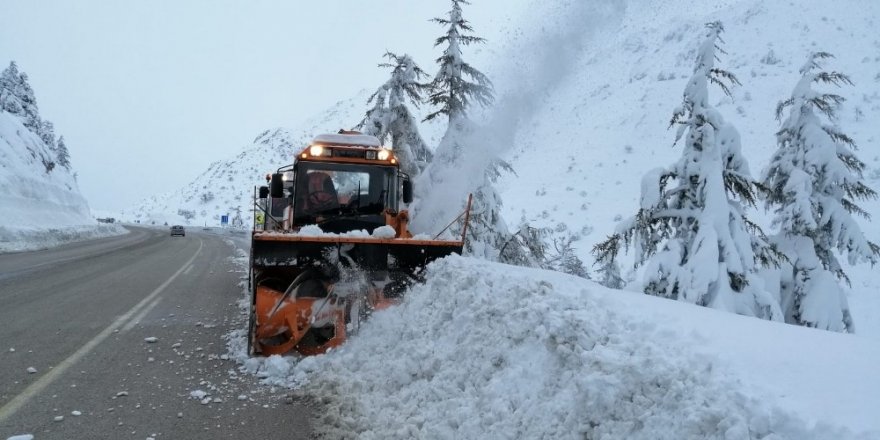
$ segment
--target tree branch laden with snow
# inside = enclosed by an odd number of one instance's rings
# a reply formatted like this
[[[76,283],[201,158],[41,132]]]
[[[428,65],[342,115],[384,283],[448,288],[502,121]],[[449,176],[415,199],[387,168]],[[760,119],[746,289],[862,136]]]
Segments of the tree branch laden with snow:
[[[707,23],[705,37],[698,50],[693,74],[684,91],[682,104],[674,110],[670,125],[677,125],[676,142],[683,140],[682,158],[669,168],[652,170],[643,178],[641,208],[636,216],[621,223],[616,233],[594,247],[598,265],[612,268],[620,249],[634,247],[637,266],[644,266],[644,293],[772,320],[782,320],[781,308],[763,287],[755,272],[762,265],[774,265],[779,255],[767,241],[757,226],[746,218],[744,206],[755,205],[757,189],[741,151],[739,134],[709,102],[709,84],[717,85],[729,96],[731,87],[740,84],[733,74],[715,66],[721,43],[722,23]]]
[[[829,85],[837,87],[852,84],[848,76],[838,72],[821,71],[823,61],[834,56],[825,52],[817,52],[810,55],[804,66],[800,69],[801,77],[789,98],[779,103],[776,114],[781,123],[777,136],[777,149],[763,178],[763,185],[768,188],[767,207],[774,210],[773,224],[780,229],[774,239],[788,256],[789,264],[784,265],[779,288],[786,321],[827,330],[853,332],[854,326],[845,294],[837,281],[850,282],[834,252],[845,254],[850,264],[877,261],[879,247],[867,239],[852,215],[868,216],[855,202],[877,197],[876,192],[863,183],[862,174],[866,165],[855,156],[856,143],[836,126],[836,110],[845,100],[840,95],[814,90],[813,85]]]

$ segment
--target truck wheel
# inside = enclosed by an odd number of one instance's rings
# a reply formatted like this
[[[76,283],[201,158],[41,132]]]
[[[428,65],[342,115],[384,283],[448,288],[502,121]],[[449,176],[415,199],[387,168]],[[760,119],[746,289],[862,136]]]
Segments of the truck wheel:
[[[249,308],[248,319],[247,349],[247,355],[250,357],[255,355],[255,349],[254,345],[255,331],[256,322],[255,321],[255,309],[252,303]]]

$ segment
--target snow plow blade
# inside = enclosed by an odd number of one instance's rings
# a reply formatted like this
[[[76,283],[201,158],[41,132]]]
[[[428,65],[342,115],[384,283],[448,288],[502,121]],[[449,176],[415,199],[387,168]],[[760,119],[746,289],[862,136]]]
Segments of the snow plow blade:
[[[362,237],[310,236],[254,232],[251,253],[252,280],[252,299],[249,329],[249,352],[265,356],[295,351],[303,355],[321,354],[345,342],[347,325],[358,325],[366,310],[383,309],[397,302],[401,293],[418,275],[418,271],[433,260],[462,252],[463,241]],[[340,278],[339,266],[353,267],[365,276],[353,285]]]
[[[328,253],[351,257],[362,267],[369,270],[412,269],[422,267],[434,260],[454,253],[459,255],[462,251],[463,241],[402,239],[381,239],[370,237],[314,237],[285,234],[265,234],[255,233],[252,245],[252,257],[256,266],[266,266],[289,265],[291,259],[302,259],[319,261],[328,257]],[[394,259],[389,266],[388,255]]]

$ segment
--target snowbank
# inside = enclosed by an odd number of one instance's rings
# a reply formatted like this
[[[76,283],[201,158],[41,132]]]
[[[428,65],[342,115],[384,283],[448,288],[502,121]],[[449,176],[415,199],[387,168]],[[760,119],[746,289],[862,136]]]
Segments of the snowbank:
[[[91,225],[77,225],[42,229],[38,228],[31,229],[0,226],[0,253],[37,250],[50,248],[74,242],[126,234],[130,231],[118,224],[102,224],[98,223]]]
[[[880,358],[880,349],[869,340],[746,318],[633,293],[608,290],[586,280],[553,272],[520,268],[453,256],[430,265],[426,284],[413,287],[401,305],[376,314],[348,344],[327,355],[302,359],[289,358],[249,359],[244,353],[242,331],[231,342],[234,357],[269,384],[299,388],[324,404],[319,423],[331,438],[568,438],[875,438],[880,431],[856,435],[852,431],[880,430],[873,413],[880,394],[880,380],[870,370]],[[815,356],[829,348],[834,355]]]
[[[121,226],[97,223],[91,216],[87,202],[80,193],[75,180],[68,170],[57,165],[49,171],[44,161],[54,154],[38,136],[27,129],[16,116],[0,111],[0,252],[41,249],[73,241],[127,233]]]

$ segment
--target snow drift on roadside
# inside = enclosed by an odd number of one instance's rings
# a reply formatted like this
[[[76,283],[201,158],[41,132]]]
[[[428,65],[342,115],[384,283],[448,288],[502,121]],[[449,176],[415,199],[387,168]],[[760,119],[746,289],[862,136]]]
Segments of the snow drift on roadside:
[[[87,203],[80,193],[74,178],[66,169],[59,167],[47,172],[41,159],[53,154],[42,140],[24,126],[18,118],[0,110],[0,252],[40,249],[72,241],[126,233],[124,228],[114,225],[100,225],[91,216]]]
[[[871,365],[880,360],[880,350],[863,339],[754,320],[633,293],[608,290],[586,280],[552,272],[525,269],[455,256],[431,264],[426,284],[413,287],[401,305],[376,314],[348,344],[326,355],[302,359],[289,358],[247,359],[242,352],[242,337],[231,345],[245,369],[261,375],[268,384],[297,387],[320,400],[323,410],[316,425],[333,438],[435,438],[871,438],[880,432],[855,436],[851,431],[880,429],[871,413],[880,393],[880,381],[871,374]],[[835,347],[836,359],[848,362],[824,362],[796,352],[812,345]],[[846,377],[861,377],[859,387],[848,386]],[[807,406],[792,404],[799,400],[822,403]],[[818,333],[835,340],[814,342]]]

